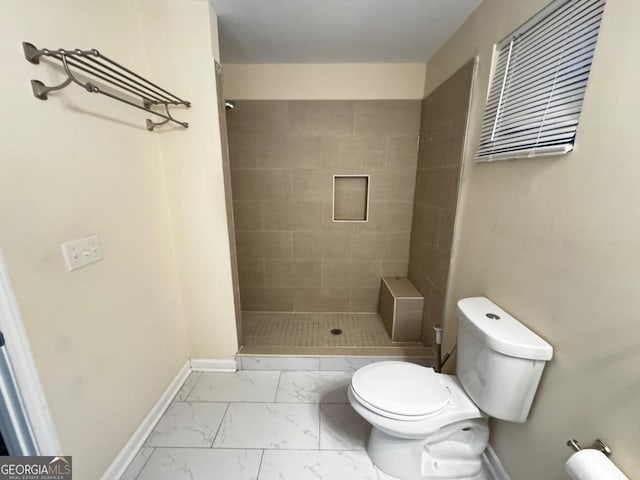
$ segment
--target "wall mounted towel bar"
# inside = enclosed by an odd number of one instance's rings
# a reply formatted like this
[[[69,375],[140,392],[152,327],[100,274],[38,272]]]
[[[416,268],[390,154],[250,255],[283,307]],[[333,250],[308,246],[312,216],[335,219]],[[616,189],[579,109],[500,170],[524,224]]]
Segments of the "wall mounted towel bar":
[[[180,98],[112,60],[95,49],[87,50],[67,50],[63,49],[53,50],[36,48],[33,44],[24,41],[23,46],[25,57],[30,63],[40,64],[40,57],[48,57],[60,62],[67,77],[62,83],[52,86],[47,86],[39,80],[31,80],[32,89],[35,97],[41,100],[47,100],[49,92],[63,89],[71,83],[75,83],[91,93],[101,94],[164,119],[157,122],[147,119],[146,124],[148,130],[152,131],[155,127],[171,122],[186,128],[190,125],[186,122],[182,122],[172,117],[169,106],[179,106],[190,107],[191,103]],[[153,106],[161,108],[164,112],[153,110]],[[100,86],[93,82],[97,80]]]

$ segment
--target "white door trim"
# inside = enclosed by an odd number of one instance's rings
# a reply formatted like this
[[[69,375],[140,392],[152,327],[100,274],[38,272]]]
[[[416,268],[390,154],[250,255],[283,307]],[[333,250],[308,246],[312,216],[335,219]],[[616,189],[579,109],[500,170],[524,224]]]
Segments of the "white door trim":
[[[31,426],[40,455],[59,455],[63,453],[46,397],[40,380],[17,304],[15,296],[10,283],[8,273],[4,259],[0,250],[0,329],[5,337],[7,354],[11,363],[22,398],[23,403]]]

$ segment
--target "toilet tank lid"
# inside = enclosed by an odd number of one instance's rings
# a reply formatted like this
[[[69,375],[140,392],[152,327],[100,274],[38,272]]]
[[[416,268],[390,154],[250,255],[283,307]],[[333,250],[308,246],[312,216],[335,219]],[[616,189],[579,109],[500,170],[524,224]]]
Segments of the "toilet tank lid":
[[[553,353],[552,346],[532,331],[486,297],[473,297],[459,300],[457,304],[458,317],[461,322],[466,320],[472,334],[480,339],[490,348],[505,355],[532,360],[551,360]]]

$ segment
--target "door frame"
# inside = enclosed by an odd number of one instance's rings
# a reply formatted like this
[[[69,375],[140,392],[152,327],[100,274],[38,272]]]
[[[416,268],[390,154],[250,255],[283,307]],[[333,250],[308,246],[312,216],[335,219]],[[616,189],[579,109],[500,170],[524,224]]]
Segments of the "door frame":
[[[8,272],[4,258],[0,250],[0,328],[6,340],[5,348],[15,379],[24,409],[24,413],[30,425],[38,455],[59,455],[63,453],[57,432],[33,357],[28,339],[17,304],[16,298],[10,283]]]

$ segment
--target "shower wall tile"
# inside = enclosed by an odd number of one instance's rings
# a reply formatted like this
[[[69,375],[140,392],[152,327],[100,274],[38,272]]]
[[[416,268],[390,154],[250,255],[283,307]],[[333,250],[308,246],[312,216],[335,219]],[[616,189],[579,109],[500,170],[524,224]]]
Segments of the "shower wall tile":
[[[364,225],[370,224],[375,216],[372,217],[371,211],[372,205],[371,203],[369,207],[369,220],[366,224],[362,223],[340,222],[333,222],[333,203],[330,201],[323,201],[322,226],[322,230],[326,232],[331,231],[335,231],[345,233],[353,232],[355,227],[362,229]]]
[[[387,159],[386,164],[387,168],[394,167],[392,168],[406,169],[414,172],[417,168],[418,146],[418,136],[411,135],[409,136],[396,136],[388,137],[387,150]]]
[[[357,232],[353,234],[353,257],[359,259],[373,259],[396,260],[403,260],[406,256],[409,246],[410,235],[409,232],[397,233],[387,233]]]
[[[355,312],[365,312],[378,311],[379,299],[379,288],[369,288],[351,287],[351,296],[350,311]]]
[[[326,135],[349,135],[353,133],[354,123],[354,101],[316,101],[312,102],[301,100],[303,101],[288,101],[288,112],[287,133],[294,135],[307,135],[311,136]]]
[[[413,211],[408,277],[424,297],[424,308],[422,318],[422,340],[425,345],[432,344],[432,328],[434,324],[441,323],[450,262],[451,246],[459,185],[469,97],[474,66],[471,60],[423,100],[415,193]]]
[[[264,100],[258,101],[236,101],[236,106],[231,114],[227,114],[227,126],[228,132],[232,135],[281,135],[285,133],[287,128],[287,114],[288,106],[287,102]]]
[[[292,178],[291,183],[292,187],[292,200],[296,201],[301,200],[325,200],[330,201],[333,187],[333,174],[331,170],[296,169],[292,171]]]
[[[441,210],[439,215],[438,222],[437,248],[445,252],[450,253],[452,241],[455,218],[455,213],[447,210]]]
[[[435,245],[437,241],[439,230],[439,220],[441,209],[425,203],[416,201],[414,205],[412,222],[413,226],[412,232],[413,236],[418,235],[424,240]]]
[[[304,312],[321,312],[325,311],[336,312],[345,312],[349,311],[350,293],[348,289],[340,288],[335,288],[315,287],[313,288],[298,288],[294,289],[294,305],[295,311]]]
[[[409,259],[409,232],[413,214],[413,202],[418,152],[421,101],[259,101],[237,100],[235,109],[227,113],[231,171],[242,308],[246,310],[284,311],[377,311],[379,281],[382,275],[407,275]],[[333,175],[369,175],[369,209],[367,222],[333,222]]]
[[[442,324],[441,320],[444,307],[444,303],[445,299],[443,293],[435,288],[431,288],[431,295],[429,304],[429,308],[426,313],[427,313],[429,319],[434,325],[439,323]],[[432,336],[432,334],[428,336]],[[424,331],[423,334],[424,337]]]
[[[294,258],[305,259],[319,259],[323,260],[336,259],[346,259],[351,258],[351,234],[348,232],[293,232],[293,250]]]
[[[381,201],[400,201],[413,202],[416,179],[416,171],[396,169],[384,171],[376,171],[371,173],[371,192],[372,198]]]
[[[275,170],[248,169],[240,171],[232,169],[231,173],[232,183],[232,192],[234,201],[243,200],[289,200],[291,197],[291,175],[290,171],[285,169]]]
[[[357,135],[358,136],[340,137],[334,138],[335,149],[335,153],[328,165],[330,168],[337,169],[336,173],[340,173],[346,169],[356,169],[365,168],[369,170],[385,168],[386,148],[387,139],[383,136],[363,135]]]
[[[423,243],[422,266],[422,270],[424,274],[430,281],[430,282],[439,292],[445,292],[450,256],[448,253],[440,250],[436,247],[426,242]]]
[[[293,311],[294,305],[293,288],[273,288],[261,286],[259,287],[246,287],[240,286],[240,294],[243,310],[254,311],[273,311],[282,312]]]
[[[321,262],[318,260],[303,260],[277,261],[265,260],[264,265],[264,279],[265,285],[275,287],[321,287]]]
[[[256,143],[255,168],[266,169],[280,168],[291,169],[301,169],[305,168],[314,169],[326,167],[332,160],[337,150],[334,137],[328,136],[305,137],[291,136],[274,137],[270,136],[259,136],[253,138]]]
[[[332,221],[331,210],[329,213],[329,221],[338,226],[337,228],[348,226],[350,226],[352,232],[385,232],[384,221],[384,216],[385,208],[388,202],[382,202],[373,200],[370,198],[368,212],[368,218],[366,223],[353,224],[351,223],[336,223]],[[328,206],[333,207],[330,203]],[[372,196],[370,190],[370,197]]]
[[[378,259],[367,261],[362,261],[354,260],[349,263],[349,274],[348,276],[351,286],[356,287],[370,287],[375,288],[379,286],[380,268],[380,263]]]
[[[427,204],[445,209],[449,209],[456,203],[460,171],[460,165],[455,166],[441,167],[437,167],[427,170],[427,175],[425,189],[426,190],[425,201]]]
[[[265,285],[265,273],[264,260],[260,259],[256,260],[248,259],[238,260],[238,266],[239,280],[240,284],[246,287],[261,287]]]
[[[379,284],[380,272],[380,262],[376,260],[368,261],[357,261],[353,260],[347,261],[327,260],[322,263],[322,286],[329,287],[346,287],[350,286],[359,287],[375,287]]]
[[[406,276],[408,271],[408,260],[401,261],[382,261],[381,266],[380,277],[389,276],[400,276],[398,277]]]
[[[419,133],[420,117],[420,103],[412,100],[382,100],[378,101],[357,101],[355,105],[355,134],[396,135],[416,135]]]
[[[322,262],[322,286],[327,287],[345,287],[350,286],[351,282],[350,277],[350,269],[351,267],[350,262],[337,260],[327,260]]]
[[[249,259],[285,259],[292,258],[293,252],[292,236],[291,232],[265,231],[238,231],[236,237],[238,257],[242,260]]]
[[[411,202],[389,202],[384,205],[384,230],[392,232],[411,232],[413,203]]]
[[[262,219],[263,225],[265,230],[286,231],[307,231],[320,230],[322,222],[322,201],[300,201],[296,202],[284,201],[266,201],[261,203]]]
[[[233,202],[233,211],[235,227],[235,231],[262,230],[262,203],[258,201],[251,201],[239,200]]]
[[[228,137],[228,145],[230,157],[230,164],[231,168],[255,168],[256,164],[256,151],[257,139],[258,137],[250,135],[230,135]]]

